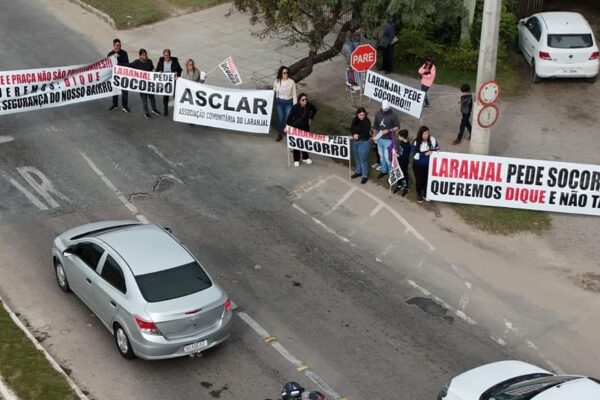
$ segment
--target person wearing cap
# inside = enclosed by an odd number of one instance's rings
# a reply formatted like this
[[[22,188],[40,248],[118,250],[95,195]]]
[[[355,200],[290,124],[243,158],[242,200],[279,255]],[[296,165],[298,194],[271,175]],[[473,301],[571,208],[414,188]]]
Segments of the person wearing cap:
[[[373,128],[373,139],[377,145],[377,150],[381,160],[381,168],[377,179],[379,179],[387,175],[391,169],[391,161],[388,149],[392,144],[394,138],[394,134],[400,129],[400,123],[398,117],[391,109],[388,101],[384,100],[381,105],[381,110],[376,113]]]

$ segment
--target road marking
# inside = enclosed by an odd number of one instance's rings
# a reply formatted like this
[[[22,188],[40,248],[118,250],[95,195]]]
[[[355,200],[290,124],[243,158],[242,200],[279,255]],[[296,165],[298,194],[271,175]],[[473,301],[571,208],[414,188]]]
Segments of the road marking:
[[[15,393],[10,389],[8,387],[5,383],[2,378],[2,376],[0,376],[0,399],[11,400],[18,400],[18,399]]]
[[[506,346],[506,344],[505,340],[499,337],[497,337],[490,335],[490,339],[491,339],[495,342],[503,346]]]
[[[331,209],[327,211],[324,215],[329,215],[332,213],[346,201],[348,200],[357,189],[356,187],[353,187],[344,194],[340,199]]]
[[[80,154],[88,164],[95,173],[102,179],[106,186],[110,189],[115,193],[117,197],[122,203],[140,222],[145,223],[149,223],[149,220],[145,216],[141,214],[135,206],[130,202],[127,199],[116,187],[104,174],[88,156],[83,151],[79,151]]]
[[[300,212],[305,215],[308,215],[308,213],[303,209],[295,203],[293,203],[292,206],[294,208]]]
[[[465,311],[466,308],[469,302],[469,297],[465,294],[464,294],[459,301],[459,305],[458,307],[461,311]]]
[[[29,184],[48,204],[52,208],[58,208],[60,205],[56,201],[52,195],[53,194],[60,199],[69,202],[71,202],[68,197],[57,190],[52,182],[41,171],[34,167],[27,166],[15,168],[19,173]]]
[[[383,204],[380,203],[371,211],[369,215],[370,217],[374,217],[383,207]]]
[[[164,161],[171,167],[176,167],[181,166],[184,164],[180,162],[173,162],[171,161],[167,158],[159,151],[157,147],[151,144],[148,144],[147,147],[149,148]]]
[[[88,398],[76,384],[73,380],[39,342],[9,307],[0,296],[0,302],[13,321],[24,333],[33,344],[45,357],[56,371],[63,376],[69,386],[70,386],[80,399],[84,400],[88,400]],[[3,393],[2,396],[6,397],[6,400],[12,400]]]
[[[314,372],[310,368],[307,364],[301,361],[287,350],[279,341],[275,340],[267,343],[278,352],[300,372],[304,372],[307,377],[317,385],[324,392],[334,400],[341,400],[346,398],[341,396],[336,391]],[[236,315],[250,327],[264,341],[269,338],[274,338],[276,337],[271,335],[252,318],[246,312],[237,312]]]
[[[417,239],[423,243],[433,252],[436,248],[427,240],[407,221],[395,210],[383,201],[374,195],[363,189],[356,187],[358,191],[362,193],[366,196],[370,198],[378,204],[385,208],[405,226]],[[348,185],[352,185],[342,178],[337,175],[331,175],[328,179],[336,179]]]
[[[10,142],[14,140],[14,137],[10,136],[0,136],[0,144]]]
[[[476,325],[478,323],[463,312],[453,307],[444,301],[440,298],[434,295],[426,289],[422,287],[415,282],[411,280],[407,279],[407,282],[416,289],[423,295],[427,297],[431,298],[440,304],[460,318],[472,325]]]
[[[1,171],[2,176],[18,190],[27,198],[30,202],[41,210],[48,210],[48,207],[42,202],[32,193],[18,182],[3,171]]]

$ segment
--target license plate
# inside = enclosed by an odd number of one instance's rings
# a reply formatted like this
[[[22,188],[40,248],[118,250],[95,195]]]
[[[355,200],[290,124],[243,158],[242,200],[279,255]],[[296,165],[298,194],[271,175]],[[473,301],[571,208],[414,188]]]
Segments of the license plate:
[[[207,340],[205,340],[198,342],[194,343],[184,346],[184,351],[187,352],[191,352],[199,350],[204,348],[208,346]]]
[[[578,70],[576,69],[565,69],[562,71],[566,74],[574,74],[578,73]]]

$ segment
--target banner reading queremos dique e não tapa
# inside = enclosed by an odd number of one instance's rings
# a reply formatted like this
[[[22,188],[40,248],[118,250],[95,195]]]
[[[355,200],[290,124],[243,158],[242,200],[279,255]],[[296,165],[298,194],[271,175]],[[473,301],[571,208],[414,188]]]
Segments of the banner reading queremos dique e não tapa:
[[[183,79],[177,79],[174,107],[174,121],[247,132],[268,134],[273,106],[273,90],[242,90],[218,87],[198,83]]]
[[[112,86],[112,76],[113,58],[105,58],[90,64],[50,68],[43,68],[13,71],[0,71],[0,115],[29,111],[60,106],[108,97],[119,94],[121,90]]]
[[[113,85],[120,89],[135,92],[158,95],[166,95],[170,96],[174,94],[175,88],[175,73],[145,71],[117,65],[113,67]]]
[[[341,136],[323,135],[309,132],[293,127],[287,126],[286,128],[288,149],[299,150],[323,156],[347,160],[350,160],[350,141],[348,136]]]
[[[428,188],[428,199],[432,200],[468,204],[581,214],[600,215],[600,166],[583,164],[499,157],[441,152],[434,152],[430,158]]]

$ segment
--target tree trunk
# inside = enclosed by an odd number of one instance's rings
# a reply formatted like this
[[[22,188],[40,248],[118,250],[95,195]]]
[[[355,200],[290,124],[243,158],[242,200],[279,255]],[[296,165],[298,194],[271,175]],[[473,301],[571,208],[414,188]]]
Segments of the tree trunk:
[[[289,66],[290,77],[296,82],[301,81],[312,73],[314,65],[328,60],[340,53],[346,38],[346,35],[350,28],[352,21],[347,21],[342,26],[332,47],[320,53],[308,56],[300,60]]]

